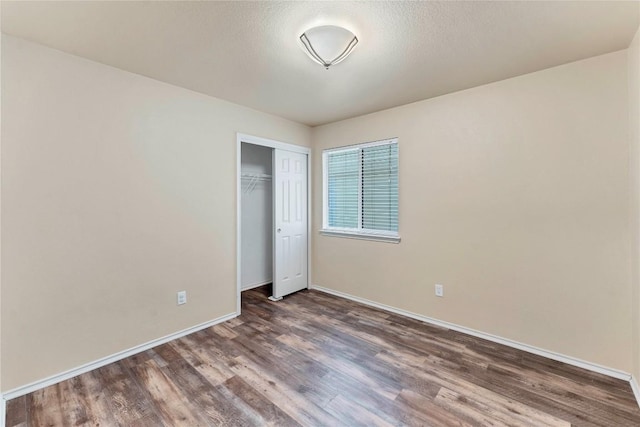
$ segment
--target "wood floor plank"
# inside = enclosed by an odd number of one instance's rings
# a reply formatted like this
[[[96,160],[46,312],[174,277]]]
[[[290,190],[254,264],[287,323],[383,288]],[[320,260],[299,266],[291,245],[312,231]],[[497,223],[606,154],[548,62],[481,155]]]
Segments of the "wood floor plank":
[[[89,418],[95,426],[101,426],[118,425],[117,418],[122,415],[111,406],[111,400],[108,389],[109,385],[101,381],[96,370],[76,377],[78,385],[80,400],[79,404],[85,407]],[[67,408],[68,412],[74,408]]]
[[[302,425],[309,426],[340,426],[345,424],[327,412],[321,407],[329,402],[324,402],[320,406],[314,402],[310,402],[304,395],[298,393],[293,389],[285,384],[283,385],[276,383],[277,379],[273,377],[265,370],[240,356],[237,359],[237,364],[232,368],[238,375],[241,378],[269,400],[276,402],[281,409],[297,422]]]
[[[104,395],[100,393],[96,394],[97,390],[93,389],[91,395],[89,389],[85,386],[86,382],[80,377],[76,377],[60,383],[60,395],[64,397],[61,403],[61,411],[64,416],[69,419],[69,425],[75,426],[86,425],[98,426],[103,425],[116,424],[111,412],[111,408],[106,403],[104,399]],[[93,403],[92,398],[100,399],[100,403]]]
[[[127,360],[107,365],[94,371],[93,373],[97,381],[91,383],[91,387],[95,390],[99,390],[107,400],[112,409],[115,422],[120,425],[127,425],[135,423],[139,420],[152,418],[155,409],[150,400],[140,385],[133,379],[127,366]],[[130,366],[137,366],[141,363],[137,363]],[[146,360],[154,360],[151,357]]]
[[[629,407],[629,414],[624,416],[615,408],[609,407],[603,409],[599,405],[591,406],[590,401],[594,401],[586,394],[576,395],[566,390],[551,378],[543,387],[539,388],[526,382],[519,381],[503,371],[499,367],[491,365],[486,377],[488,383],[493,384],[497,389],[504,390],[511,396],[520,400],[525,400],[531,406],[563,418],[576,425],[609,427],[613,425],[618,426],[639,426],[637,408]]]
[[[234,376],[223,383],[227,388],[251,407],[261,416],[264,421],[264,425],[272,426],[293,427],[302,426],[285,412],[279,408],[276,404],[265,397],[238,376]]]
[[[335,391],[327,387],[323,387],[321,382],[318,381],[326,372],[322,370],[314,369],[308,369],[308,365],[305,360],[293,358],[286,359],[281,357],[269,358],[269,354],[274,352],[268,352],[265,347],[265,343],[258,344],[253,340],[239,338],[235,341],[249,350],[244,354],[244,358],[251,362],[263,372],[268,372],[270,377],[278,384],[285,386],[301,395],[305,398],[312,400],[321,406],[335,397]],[[274,340],[275,343],[279,342]]]
[[[182,339],[171,343],[182,355],[186,361],[192,365],[213,387],[223,383],[235,375],[226,363],[212,363],[212,354],[202,342],[196,340],[191,337],[185,337]]]
[[[472,425],[500,427],[508,427],[509,425],[493,417],[486,408],[479,407],[470,403],[464,396],[452,395],[453,392],[449,391],[443,387],[434,402],[454,414],[460,418],[468,420]],[[518,424],[514,423],[514,427]]]
[[[390,381],[385,381],[385,377],[371,375],[371,372],[364,369],[359,363],[355,363],[349,360],[341,360],[337,358],[323,354],[319,347],[312,344],[296,336],[281,336],[276,339],[297,349],[318,361],[326,366],[331,370],[339,371],[351,378],[359,384],[371,390],[376,390],[376,393],[384,395],[388,399],[393,400],[401,390],[398,387],[390,384]]]
[[[423,410],[415,410],[397,398],[393,400],[379,393],[374,389],[367,388],[356,382],[350,377],[340,372],[331,372],[324,381],[344,396],[348,397],[359,404],[364,409],[376,414],[385,420],[385,422],[397,425],[435,425],[430,414],[425,414]]]
[[[478,408],[484,413],[489,415],[494,419],[509,425],[523,426],[534,425],[541,427],[545,426],[552,427],[570,427],[571,423],[548,414],[526,405],[485,389],[475,389],[464,393],[456,392],[447,389],[443,387],[435,398],[436,403],[440,399],[445,399],[451,401],[465,402],[466,406],[472,406]]]
[[[175,360],[162,370],[189,400],[206,419],[208,425],[215,425],[256,426],[264,424],[260,415],[246,405],[240,405],[239,399],[226,390],[222,385],[213,386],[197,370],[186,361]]]
[[[227,325],[223,324],[219,324],[212,327],[211,326],[211,330],[215,332],[222,337],[228,339],[232,339],[238,336],[238,335],[232,328]]]
[[[500,369],[513,380],[518,382],[529,388],[539,390],[547,395],[552,395],[557,398],[554,388],[547,385],[553,382],[549,380],[560,381],[563,383],[562,391],[563,397],[576,401],[575,404],[579,406],[587,406],[594,410],[596,406],[598,410],[603,410],[608,416],[610,409],[615,409],[617,413],[623,416],[630,416],[632,420],[634,411],[630,408],[628,402],[618,399],[612,392],[611,388],[606,389],[582,382],[553,373],[529,370],[525,371],[521,368],[508,364],[504,364],[498,367],[492,367],[492,373]]]
[[[375,413],[367,410],[350,399],[346,398],[339,394],[327,405],[326,409],[338,419],[350,426],[371,426],[390,427],[394,424],[389,423]]]
[[[433,427],[448,427],[452,426],[463,427],[470,427],[474,424],[469,423],[466,419],[459,418],[455,414],[436,404],[432,398],[428,398],[409,389],[403,389],[396,399],[398,401],[402,403],[409,408],[420,414],[428,421],[423,424],[410,424],[413,425],[427,425]]]
[[[64,405],[64,401],[60,399],[60,386],[57,384],[34,392],[27,396],[28,419],[32,426],[70,426],[71,424],[68,411]]]
[[[6,411],[7,415],[6,420],[6,427],[17,427],[22,426],[27,424],[27,407],[26,396],[22,396],[11,400],[7,402],[7,406]]]
[[[445,427],[454,426],[537,426],[623,427],[640,426],[640,411],[628,383],[491,342],[316,291],[301,291],[275,303],[266,299],[272,292],[265,287],[243,292],[241,316],[16,399],[7,403],[7,427],[17,427],[90,425],[95,426],[150,427],[167,426],[327,426],[380,425]]]
[[[177,424],[195,426],[204,426],[208,425],[207,420],[198,411],[190,401],[188,397],[181,393],[177,386],[171,380],[161,369],[161,367],[153,360],[150,360],[131,368],[133,375],[139,383],[143,386],[145,391],[149,394],[157,414],[164,424],[169,426]]]

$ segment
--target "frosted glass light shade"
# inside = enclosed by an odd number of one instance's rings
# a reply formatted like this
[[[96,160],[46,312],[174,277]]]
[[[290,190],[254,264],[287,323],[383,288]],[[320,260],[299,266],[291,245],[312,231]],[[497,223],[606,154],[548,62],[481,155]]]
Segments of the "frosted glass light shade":
[[[348,30],[341,27],[333,26],[321,26],[312,28],[304,32],[300,37],[304,49],[311,59],[323,66],[327,69],[331,66],[343,61],[351,52],[358,42],[357,37]]]

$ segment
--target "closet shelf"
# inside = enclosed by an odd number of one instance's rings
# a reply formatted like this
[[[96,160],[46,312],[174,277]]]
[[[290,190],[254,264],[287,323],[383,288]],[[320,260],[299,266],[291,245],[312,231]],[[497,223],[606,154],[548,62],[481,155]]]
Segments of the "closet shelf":
[[[253,179],[253,178],[270,180],[272,177],[271,175],[259,173],[242,173],[240,178],[247,179]]]
[[[271,181],[272,177],[271,175],[260,173],[241,173],[241,179],[249,181],[244,190],[245,193],[249,193],[254,190],[258,182]]]

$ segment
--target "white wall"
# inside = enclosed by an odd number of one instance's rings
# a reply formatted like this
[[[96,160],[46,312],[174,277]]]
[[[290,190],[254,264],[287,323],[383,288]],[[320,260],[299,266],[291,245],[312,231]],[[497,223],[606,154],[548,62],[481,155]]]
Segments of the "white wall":
[[[301,145],[310,145],[310,128],[283,119],[7,36],[2,36],[2,308],[2,391],[14,388],[236,311],[236,132],[240,132]],[[187,290],[188,304],[176,306],[176,291]]]
[[[313,284],[621,370],[631,373],[631,289],[630,280],[627,69],[626,50],[605,55],[313,129],[314,162],[314,231],[321,228],[322,203],[321,154],[323,149],[399,136],[400,158],[400,245],[314,235],[313,254]],[[434,283],[445,284],[445,298],[434,297]]]
[[[242,183],[241,236],[241,281],[243,289],[247,289],[260,285],[272,282],[273,256],[273,228],[272,219],[273,213],[272,190],[272,181],[257,181],[250,187],[251,181],[246,179]],[[241,163],[242,173],[272,175],[272,148],[250,144],[242,143],[241,150]]]

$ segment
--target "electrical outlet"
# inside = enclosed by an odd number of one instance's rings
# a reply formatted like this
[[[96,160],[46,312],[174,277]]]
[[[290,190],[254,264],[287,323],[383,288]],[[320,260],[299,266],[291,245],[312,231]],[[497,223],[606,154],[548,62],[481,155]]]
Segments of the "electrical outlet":
[[[435,284],[435,295],[438,297],[442,297],[444,296],[444,292],[443,285],[441,284]]]
[[[187,302],[187,298],[186,291],[181,291],[177,292],[177,304],[180,305],[184,304]]]

